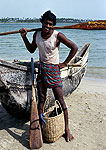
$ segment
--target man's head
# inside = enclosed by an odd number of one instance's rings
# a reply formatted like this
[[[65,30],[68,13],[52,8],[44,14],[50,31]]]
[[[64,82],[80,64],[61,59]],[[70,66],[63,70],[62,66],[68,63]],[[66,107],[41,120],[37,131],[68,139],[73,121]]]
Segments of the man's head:
[[[49,10],[50,11],[46,11],[43,15],[43,17],[42,15],[40,21],[42,24],[45,20],[49,20],[53,22],[53,26],[56,25],[56,16]]]

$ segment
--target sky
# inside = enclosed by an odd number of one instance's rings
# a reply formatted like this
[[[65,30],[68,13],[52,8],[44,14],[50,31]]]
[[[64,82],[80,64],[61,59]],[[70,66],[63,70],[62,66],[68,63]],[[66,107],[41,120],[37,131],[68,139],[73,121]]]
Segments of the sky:
[[[35,18],[40,18],[43,13],[48,10],[50,10],[55,14],[57,18],[66,18],[83,19],[94,19],[99,20],[101,19],[106,20],[106,0],[0,0],[0,18],[7,17],[11,17],[28,18],[32,18],[37,17]]]

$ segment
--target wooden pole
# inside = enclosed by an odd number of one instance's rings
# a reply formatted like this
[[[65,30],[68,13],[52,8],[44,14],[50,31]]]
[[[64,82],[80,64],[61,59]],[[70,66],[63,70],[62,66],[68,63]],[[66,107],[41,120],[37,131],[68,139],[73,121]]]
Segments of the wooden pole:
[[[41,127],[39,121],[39,116],[37,107],[36,98],[34,84],[34,62],[32,57],[31,59],[31,63],[32,77],[32,97],[31,110],[30,125],[30,134],[29,141],[31,150],[32,149],[40,149],[38,148],[42,147],[43,142],[42,137]]]
[[[13,31],[0,33],[0,36],[12,34],[16,34],[21,32],[18,30],[17,31]],[[28,32],[38,31],[42,29],[40,28],[36,28],[34,29],[27,29],[27,33]]]
[[[53,28],[55,29],[76,29],[91,30],[106,30],[106,20],[100,20],[96,21],[91,21],[77,24],[73,25],[61,26],[57,26]],[[15,34],[20,33],[19,29],[18,31],[12,31],[8,32],[0,33],[0,36],[5,35],[11,34]],[[40,28],[36,28],[34,29],[28,29],[27,32],[29,32],[38,31],[42,29]]]

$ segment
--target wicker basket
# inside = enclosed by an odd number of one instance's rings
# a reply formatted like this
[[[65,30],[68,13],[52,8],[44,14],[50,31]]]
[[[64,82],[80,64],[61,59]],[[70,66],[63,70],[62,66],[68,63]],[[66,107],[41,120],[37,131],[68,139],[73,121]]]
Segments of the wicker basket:
[[[43,137],[46,142],[54,142],[58,139],[64,134],[65,128],[64,115],[61,107],[59,102],[56,100],[55,102],[55,106],[51,108],[53,109],[48,111],[49,112],[44,113],[45,117],[42,118],[46,121],[46,126],[43,122],[42,129]],[[56,102],[58,104],[58,108],[56,104]]]

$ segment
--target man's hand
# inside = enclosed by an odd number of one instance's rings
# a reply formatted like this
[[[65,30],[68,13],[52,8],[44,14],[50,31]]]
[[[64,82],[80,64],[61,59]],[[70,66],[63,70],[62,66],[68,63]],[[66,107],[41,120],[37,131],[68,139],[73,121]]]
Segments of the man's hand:
[[[27,29],[25,28],[23,28],[19,30],[20,33],[22,37],[26,36],[27,32]]]
[[[59,68],[61,69],[67,66],[66,63],[59,63]]]

